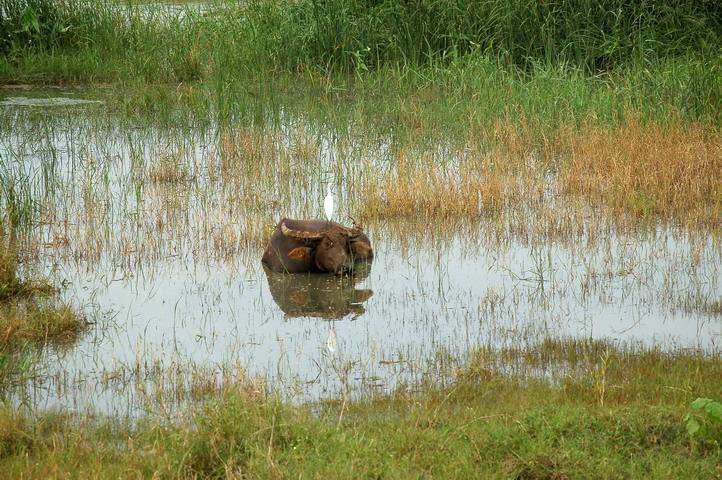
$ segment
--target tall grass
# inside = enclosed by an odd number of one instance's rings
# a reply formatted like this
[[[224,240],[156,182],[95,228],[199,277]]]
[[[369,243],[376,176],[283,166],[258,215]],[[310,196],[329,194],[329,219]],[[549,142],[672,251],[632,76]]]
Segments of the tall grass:
[[[630,118],[623,129],[591,128],[581,136],[575,132],[558,136],[559,150],[568,152],[562,161],[561,176],[562,189],[568,193],[582,194],[595,203],[604,203],[611,206],[618,212],[629,212],[642,217],[659,216],[681,220],[688,224],[716,226],[722,221],[722,141],[718,131],[701,125],[683,125],[677,122],[665,126],[641,124]]]
[[[249,23],[272,27],[256,29],[254,40],[263,45],[287,68],[297,68],[307,65],[327,65],[352,71],[363,65],[372,67],[398,61],[418,65],[439,59],[452,59],[478,50],[503,59],[527,72],[537,62],[566,63],[593,73],[609,70],[635,59],[654,59],[682,54],[689,51],[709,51],[719,44],[720,26],[719,5],[715,2],[615,1],[609,2],[576,0],[544,2],[530,0],[474,2],[463,0],[444,2],[425,0],[404,2],[349,0],[310,0],[299,2],[250,2],[248,12]]]
[[[13,80],[13,73],[22,72],[25,76],[43,81],[86,82],[131,80],[135,82],[162,83],[198,80],[201,75],[200,49],[197,44],[200,26],[193,21],[203,18],[193,11],[183,15],[160,6],[145,6],[123,5],[112,1],[88,2],[81,0],[54,1],[50,0],[9,0],[0,9],[4,19],[0,32],[0,52],[7,56],[8,63],[2,66],[10,69],[5,80]]]
[[[234,110],[243,95],[259,93],[259,89],[316,87],[327,93],[349,88],[354,80],[377,92],[390,82],[410,88],[430,88],[444,94],[450,86],[455,104],[490,96],[491,106],[505,100],[503,93],[509,81],[520,83],[550,77],[578,86],[581,78],[594,92],[604,88],[630,98],[626,108],[670,108],[697,117],[710,116],[718,120],[722,100],[719,49],[722,24],[719,2],[614,1],[610,2],[571,0],[552,2],[494,0],[487,2],[418,0],[410,2],[335,0],[211,2],[202,8],[75,0],[12,0],[3,3],[0,30],[0,82],[113,82],[138,86],[162,83],[204,83],[216,104]],[[556,83],[540,83],[544,88],[530,94],[546,109],[559,100]],[[595,110],[594,96],[572,96],[571,102],[581,102],[586,110]],[[266,87],[268,79],[282,80],[281,86]]]

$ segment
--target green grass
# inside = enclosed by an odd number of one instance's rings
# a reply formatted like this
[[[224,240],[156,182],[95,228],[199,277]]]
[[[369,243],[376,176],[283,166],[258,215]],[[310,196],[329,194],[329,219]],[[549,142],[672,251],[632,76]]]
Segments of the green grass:
[[[222,393],[191,411],[173,414],[184,420],[170,423],[145,417],[136,423],[86,414],[36,413],[6,405],[0,411],[0,468],[8,478],[63,478],[81,475],[95,478],[142,477],[201,478],[542,478],[714,478],[722,473],[720,439],[710,435],[703,439],[690,437],[683,419],[692,401],[699,396],[722,399],[722,384],[713,380],[722,374],[721,359],[689,351],[667,354],[641,347],[618,349],[608,344],[566,341],[543,343],[527,351],[481,348],[448,385],[418,385],[370,398],[349,401],[340,423],[341,400],[317,405],[291,405],[242,383],[226,385]],[[549,376],[533,374],[534,370],[558,361],[568,366],[567,373]],[[603,365],[608,396],[600,406],[598,384]],[[502,373],[508,363],[516,365],[513,373]]]
[[[64,84],[69,83],[122,85],[142,99],[150,89],[152,100],[135,106],[152,111],[158,84],[181,85],[186,98],[216,106],[213,111],[236,116],[251,95],[273,96],[280,91],[312,90],[325,96],[360,92],[366,99],[390,92],[404,98],[414,93],[441,99],[430,118],[441,112],[440,125],[454,124],[447,119],[471,115],[485,121],[522,114],[541,122],[576,123],[589,116],[615,122],[628,111],[640,112],[662,121],[671,113],[719,122],[722,103],[720,50],[722,23],[718,2],[612,2],[462,1],[368,2],[357,0],[309,0],[294,2],[259,0],[246,3],[211,2],[207,8],[122,4],[107,0],[100,2],[36,0],[12,0],[5,5],[6,18],[0,34],[0,83]]]

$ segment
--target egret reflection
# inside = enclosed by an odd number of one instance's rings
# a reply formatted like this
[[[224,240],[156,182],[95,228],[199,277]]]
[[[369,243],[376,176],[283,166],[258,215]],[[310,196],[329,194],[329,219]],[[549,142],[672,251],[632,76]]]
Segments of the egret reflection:
[[[332,354],[336,351],[338,347],[337,335],[333,326],[333,322],[332,322],[328,332],[327,341],[327,348]]]
[[[352,314],[354,319],[365,313],[364,303],[373,295],[373,291],[369,289],[357,289],[356,285],[362,282],[369,275],[371,262],[360,262],[354,276],[336,276],[317,274],[289,274],[275,273],[264,266],[271,294],[274,300],[285,315],[285,319],[297,317],[314,317],[326,320],[333,320],[340,319]]]

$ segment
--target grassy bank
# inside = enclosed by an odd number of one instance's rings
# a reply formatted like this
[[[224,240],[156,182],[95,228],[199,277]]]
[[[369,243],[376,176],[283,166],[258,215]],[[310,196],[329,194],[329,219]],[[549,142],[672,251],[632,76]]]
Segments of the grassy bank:
[[[523,110],[529,115],[565,122],[565,116],[610,118],[621,112],[642,111],[662,120],[671,112],[719,121],[722,97],[720,54],[722,19],[718,2],[512,2],[367,2],[352,0],[302,1],[211,2],[201,7],[153,6],[84,1],[12,0],[3,7],[4,20],[0,37],[0,83],[114,83],[142,89],[147,85],[184,83],[205,91],[209,102],[233,110],[233,95],[250,93],[256,95],[273,83],[272,89],[318,89],[326,93],[352,90],[369,94],[394,92],[407,97],[411,91],[447,98],[448,105],[472,104],[468,111],[481,110],[493,119]],[[608,98],[615,98],[615,105],[605,106]]]
[[[722,398],[722,385],[714,380],[722,374],[720,359],[692,352],[663,353],[639,347],[622,350],[603,343],[565,341],[544,343],[527,351],[480,348],[447,386],[419,385],[366,399],[314,405],[286,405],[245,382],[226,385],[219,396],[182,415],[183,423],[169,423],[148,417],[135,425],[109,418],[57,413],[36,414],[5,405],[0,412],[0,466],[7,478],[65,478],[79,475],[97,478],[163,477],[180,478],[359,478],[364,477],[505,478],[713,478],[720,475],[722,429],[712,421],[703,435],[689,436],[684,418],[692,401],[699,396]]]

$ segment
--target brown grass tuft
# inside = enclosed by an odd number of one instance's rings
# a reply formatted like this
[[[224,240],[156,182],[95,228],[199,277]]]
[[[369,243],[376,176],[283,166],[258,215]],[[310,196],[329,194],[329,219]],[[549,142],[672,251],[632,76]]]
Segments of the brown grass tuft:
[[[72,311],[70,307],[59,302],[54,295],[55,291],[47,282],[40,280],[23,281],[17,275],[18,263],[15,248],[12,244],[8,245],[0,237],[0,354],[18,348],[29,342],[38,342],[45,343],[49,341],[58,342],[73,340],[89,325],[86,320]]]
[[[74,341],[89,324],[84,318],[80,317],[67,305],[58,305],[53,301],[45,302],[28,299],[0,303],[0,341],[6,347],[15,348],[30,343],[44,343],[51,342],[55,344]]]

